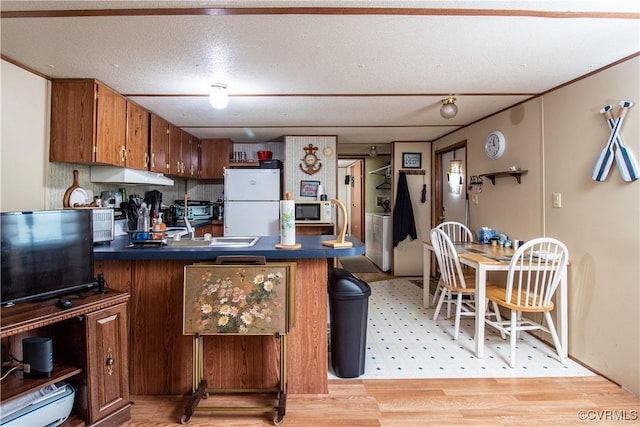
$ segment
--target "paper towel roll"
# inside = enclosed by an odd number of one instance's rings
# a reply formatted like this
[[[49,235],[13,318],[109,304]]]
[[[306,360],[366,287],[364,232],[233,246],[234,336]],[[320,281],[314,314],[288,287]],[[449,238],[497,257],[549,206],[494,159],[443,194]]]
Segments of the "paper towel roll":
[[[295,200],[280,200],[280,226],[281,244],[289,246],[295,245],[296,241],[295,232]]]

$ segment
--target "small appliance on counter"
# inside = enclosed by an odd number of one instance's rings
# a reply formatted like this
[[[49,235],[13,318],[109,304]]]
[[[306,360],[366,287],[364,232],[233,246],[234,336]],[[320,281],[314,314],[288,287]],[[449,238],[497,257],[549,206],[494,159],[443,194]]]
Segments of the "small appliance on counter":
[[[127,235],[129,228],[128,221],[125,213],[122,208],[114,208],[114,236],[118,236]]]
[[[108,243],[112,241],[115,235],[114,224],[114,209],[108,208],[92,208],[93,220],[93,244],[102,243]]]
[[[119,208],[122,201],[122,195],[120,191],[102,191],[100,195],[101,202],[103,207],[110,208]]]
[[[175,209],[176,213],[175,220],[178,221],[182,220],[186,217],[190,220],[208,220],[214,218],[214,207],[212,202],[206,201],[188,200],[187,202],[186,213],[185,208],[184,200],[175,200]]]

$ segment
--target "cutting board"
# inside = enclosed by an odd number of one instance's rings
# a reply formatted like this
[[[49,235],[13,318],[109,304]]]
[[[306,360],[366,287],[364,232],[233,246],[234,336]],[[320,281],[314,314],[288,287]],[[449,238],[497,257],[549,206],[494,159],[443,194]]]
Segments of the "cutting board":
[[[74,169],[73,174],[74,179],[73,183],[65,192],[63,199],[63,207],[78,207],[73,205],[87,206],[89,204],[88,195],[84,189],[80,187],[79,182],[79,171]]]

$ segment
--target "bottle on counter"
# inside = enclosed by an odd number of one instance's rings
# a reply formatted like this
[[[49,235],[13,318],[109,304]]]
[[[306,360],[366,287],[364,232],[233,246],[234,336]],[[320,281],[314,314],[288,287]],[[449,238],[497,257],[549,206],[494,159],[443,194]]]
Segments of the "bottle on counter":
[[[149,214],[149,210],[146,203],[142,202],[138,210],[137,231],[146,232],[150,232]]]
[[[166,223],[165,225],[162,219],[162,213],[158,213],[158,218],[154,218],[153,221],[152,232],[152,236],[153,240],[161,240],[164,238],[166,231]]]

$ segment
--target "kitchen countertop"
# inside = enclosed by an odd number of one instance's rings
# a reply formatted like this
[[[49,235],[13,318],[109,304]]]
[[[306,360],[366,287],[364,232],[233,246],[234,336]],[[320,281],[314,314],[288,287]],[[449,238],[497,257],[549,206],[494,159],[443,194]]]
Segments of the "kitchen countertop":
[[[153,246],[133,248],[129,247],[129,236],[117,236],[110,244],[94,246],[94,260],[212,260],[218,256],[231,255],[236,256],[240,255],[263,256],[269,260],[286,259],[321,258],[329,258],[360,255],[364,254],[365,244],[347,235],[346,240],[354,243],[352,248],[333,248],[322,245],[322,241],[336,239],[336,235],[301,235],[296,237],[296,242],[301,244],[301,248],[294,250],[276,248],[275,244],[280,243],[280,236],[262,236],[254,246],[245,248],[223,247],[185,247]]]

